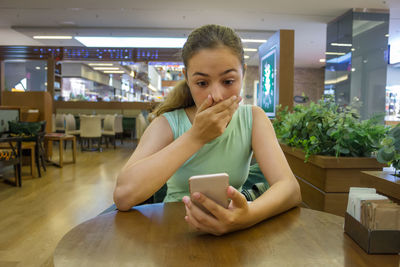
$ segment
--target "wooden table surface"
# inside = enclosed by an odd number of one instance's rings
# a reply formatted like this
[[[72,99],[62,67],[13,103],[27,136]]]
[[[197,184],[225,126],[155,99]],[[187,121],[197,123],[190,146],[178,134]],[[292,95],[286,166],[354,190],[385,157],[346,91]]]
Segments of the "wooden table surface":
[[[188,227],[184,219],[185,211],[183,203],[156,204],[139,206],[128,212],[110,212],[96,217],[77,226],[67,233],[58,244],[54,253],[54,263],[55,267],[66,266],[229,266],[384,266],[398,267],[400,255],[368,255],[349,237],[343,231],[344,218],[338,216],[305,208],[296,208],[280,215],[260,223],[251,228],[218,237],[199,233]]]

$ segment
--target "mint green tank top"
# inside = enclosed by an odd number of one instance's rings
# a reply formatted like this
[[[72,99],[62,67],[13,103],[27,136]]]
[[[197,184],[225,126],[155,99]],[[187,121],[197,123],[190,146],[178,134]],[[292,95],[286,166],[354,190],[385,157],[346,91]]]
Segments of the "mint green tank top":
[[[181,201],[183,196],[189,195],[189,187],[188,180],[192,175],[208,174],[226,172],[229,176],[229,183],[239,191],[246,180],[248,175],[252,152],[251,140],[252,134],[252,105],[240,105],[231,120],[223,134],[205,145],[183,164],[170,178],[167,182],[167,193],[164,202],[168,202]],[[190,129],[192,125],[183,108],[169,112],[163,114],[168,121],[174,136],[174,140]]]

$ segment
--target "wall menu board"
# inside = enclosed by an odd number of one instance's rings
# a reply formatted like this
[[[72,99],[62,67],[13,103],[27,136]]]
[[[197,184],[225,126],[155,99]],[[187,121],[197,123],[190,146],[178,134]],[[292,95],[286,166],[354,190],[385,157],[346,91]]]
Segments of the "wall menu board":
[[[180,56],[180,49],[176,48],[98,48],[76,47],[43,47],[21,46],[0,46],[0,60],[9,59],[44,59],[53,58],[56,60],[92,60],[113,61],[117,60],[124,61],[124,60],[129,61],[141,62],[146,61],[181,61]]]
[[[260,83],[258,87],[257,96],[257,105],[261,107],[269,117],[275,117],[275,109],[277,100],[278,90],[276,83],[276,48],[274,47],[268,51],[265,55],[261,57],[260,62]]]

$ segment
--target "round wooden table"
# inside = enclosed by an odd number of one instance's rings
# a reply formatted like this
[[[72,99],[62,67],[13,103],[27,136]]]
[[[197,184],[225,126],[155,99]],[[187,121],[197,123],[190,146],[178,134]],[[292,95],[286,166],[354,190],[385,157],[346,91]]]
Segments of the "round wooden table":
[[[116,211],[100,215],[75,227],[63,237],[56,248],[54,255],[54,263],[55,267],[68,266],[231,266],[378,266],[399,266],[400,255],[368,255],[349,237],[343,231],[344,218],[338,216],[305,208],[296,208],[258,224],[248,229],[224,235],[219,237],[196,232],[187,225],[184,219],[185,211],[183,203],[162,203],[135,207],[130,212],[120,212]]]

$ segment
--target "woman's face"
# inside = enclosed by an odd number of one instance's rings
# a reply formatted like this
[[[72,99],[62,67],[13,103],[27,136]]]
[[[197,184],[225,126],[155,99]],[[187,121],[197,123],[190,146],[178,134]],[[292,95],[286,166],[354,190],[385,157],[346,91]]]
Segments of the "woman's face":
[[[220,48],[203,49],[193,55],[189,61],[186,71],[186,77],[192,96],[197,107],[199,107],[207,98],[210,94],[215,104],[234,95],[239,96],[240,90],[242,86],[243,76],[243,71],[241,63],[236,55],[227,47],[218,47]]]

